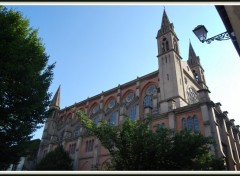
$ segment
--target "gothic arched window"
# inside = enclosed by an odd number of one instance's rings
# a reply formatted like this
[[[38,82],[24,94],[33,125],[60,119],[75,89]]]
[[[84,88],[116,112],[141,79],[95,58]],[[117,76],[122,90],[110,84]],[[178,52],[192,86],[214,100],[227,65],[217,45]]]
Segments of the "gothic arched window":
[[[157,89],[156,89],[155,85],[151,85],[147,88],[146,92],[146,96],[144,98],[144,107],[153,107],[153,94],[156,93]]]
[[[169,43],[165,37],[164,37],[162,41],[162,52],[168,51],[169,49]]]

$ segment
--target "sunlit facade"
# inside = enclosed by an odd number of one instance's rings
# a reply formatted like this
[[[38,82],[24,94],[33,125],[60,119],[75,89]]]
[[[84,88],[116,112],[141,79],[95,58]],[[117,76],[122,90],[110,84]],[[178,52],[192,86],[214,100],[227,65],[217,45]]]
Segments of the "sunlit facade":
[[[106,163],[110,161],[110,157],[108,151],[104,148],[96,137],[90,136],[86,130],[82,128],[79,120],[76,115],[77,110],[82,110],[92,119],[95,124],[99,123],[102,119],[106,119],[109,123],[116,126],[122,123],[127,116],[132,120],[140,120],[145,118],[150,114],[153,119],[149,127],[154,130],[159,126],[177,130],[178,131],[186,128],[195,131],[200,131],[203,135],[214,137],[216,144],[212,147],[212,151],[216,156],[225,158],[226,164],[229,170],[236,170],[240,169],[239,151],[240,147],[239,138],[239,126],[234,126],[234,120],[229,120],[226,112],[221,112],[220,103],[214,103],[209,96],[209,92],[204,75],[204,70],[200,63],[200,59],[196,54],[190,42],[189,48],[189,56],[186,62],[182,57],[181,58],[178,43],[179,40],[174,30],[173,23],[170,22],[164,9],[161,26],[157,34],[158,60],[158,70],[152,72],[146,75],[99,94],[60,110],[60,86],[57,91],[50,106],[53,111],[51,115],[46,122],[38,155],[38,161],[47,153],[53,150],[58,144],[62,144],[73,160],[74,170],[104,170]]]

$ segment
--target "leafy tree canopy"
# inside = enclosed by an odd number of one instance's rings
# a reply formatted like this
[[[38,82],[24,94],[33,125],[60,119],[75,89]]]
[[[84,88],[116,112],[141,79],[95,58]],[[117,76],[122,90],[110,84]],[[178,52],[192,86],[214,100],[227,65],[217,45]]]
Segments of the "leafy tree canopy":
[[[108,124],[106,120],[101,121],[98,125],[95,125],[92,120],[87,117],[83,112],[79,111],[78,115],[83,126],[100,140],[103,146],[109,151],[112,158],[111,162],[108,166],[108,170],[221,170],[225,169],[222,159],[215,158],[210,152],[210,144],[213,144],[213,140],[198,133],[185,130],[178,132],[165,128],[159,128],[154,132],[148,128],[152,118],[148,118],[143,121],[132,121],[128,118],[119,126],[115,126]]]
[[[48,65],[48,60],[49,56],[45,53],[45,48],[40,38],[38,38],[38,31],[33,29],[29,26],[29,21],[23,17],[22,13],[12,10],[7,10],[4,6],[0,6],[0,67],[1,65],[0,74],[0,150],[0,170],[4,170],[8,168],[9,164],[18,162],[22,150],[20,146],[25,142],[31,140],[33,132],[41,126],[38,125],[43,123],[47,116],[47,108],[49,104],[50,94],[47,92],[53,78],[53,71],[55,63]]]
[[[36,169],[37,170],[44,170],[48,171],[61,170],[72,170],[72,160],[69,156],[67,152],[65,151],[61,145],[54,150],[50,152],[37,164]]]

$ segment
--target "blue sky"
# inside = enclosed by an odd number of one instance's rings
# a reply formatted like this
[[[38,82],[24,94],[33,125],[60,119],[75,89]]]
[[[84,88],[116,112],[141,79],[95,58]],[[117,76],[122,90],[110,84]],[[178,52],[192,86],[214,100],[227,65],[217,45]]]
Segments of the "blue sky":
[[[35,6],[31,5],[26,6],[22,5],[7,6],[22,12],[30,21],[31,27],[39,29],[39,34],[46,48],[46,52],[50,55],[49,64],[56,62],[56,67],[54,71],[54,79],[48,91],[54,94],[60,84],[61,86],[61,108],[66,107],[107,90],[134,79],[138,76],[142,76],[158,69],[157,54],[157,42],[155,38],[160,27],[164,6],[160,4],[156,5],[135,5],[60,5],[39,5]],[[174,23],[175,31],[179,39],[180,51],[183,60],[187,60],[190,39],[195,52],[200,58],[201,63],[205,71],[205,76],[208,87],[211,92],[210,97],[215,102],[221,102],[223,111],[228,111],[230,119],[235,118],[235,124],[240,124],[240,113],[238,105],[240,85],[239,81],[240,69],[240,59],[231,41],[215,41],[210,44],[202,44],[195,36],[192,31],[197,25],[204,24],[208,31],[208,37],[210,37],[226,31],[226,30],[214,6],[209,4],[205,5],[164,5],[170,21]],[[35,133],[34,138],[41,138],[43,127]]]

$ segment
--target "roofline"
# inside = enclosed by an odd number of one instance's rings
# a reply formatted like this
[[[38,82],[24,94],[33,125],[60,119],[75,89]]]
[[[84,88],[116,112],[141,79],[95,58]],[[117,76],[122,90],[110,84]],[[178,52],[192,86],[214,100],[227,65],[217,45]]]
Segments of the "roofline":
[[[67,109],[72,108],[78,105],[86,103],[88,101],[94,100],[95,99],[99,97],[99,99],[102,95],[111,94],[109,93],[117,91],[120,88],[124,88],[130,86],[132,84],[133,84],[138,81],[143,80],[147,78],[152,77],[156,74],[158,74],[158,70],[157,70],[155,71],[154,71],[141,77],[138,77],[135,79],[121,85],[120,84],[117,86],[104,92],[103,90],[103,92],[96,95],[88,98],[79,102],[69,106],[59,110],[61,111],[65,111]]]

